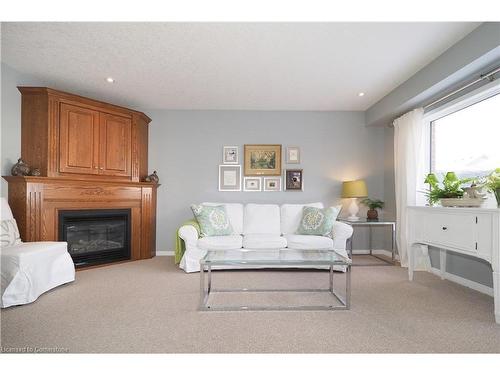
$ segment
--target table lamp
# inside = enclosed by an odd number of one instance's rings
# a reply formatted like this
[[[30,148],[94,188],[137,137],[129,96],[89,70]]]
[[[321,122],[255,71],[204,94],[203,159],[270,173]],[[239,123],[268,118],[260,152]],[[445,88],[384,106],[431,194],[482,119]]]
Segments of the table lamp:
[[[342,191],[342,198],[351,198],[351,202],[348,208],[348,211],[350,215],[346,220],[353,221],[357,221],[360,219],[357,215],[359,208],[356,201],[358,197],[359,198],[367,197],[368,195],[366,184],[364,180],[357,180],[353,181],[347,181],[343,182]]]

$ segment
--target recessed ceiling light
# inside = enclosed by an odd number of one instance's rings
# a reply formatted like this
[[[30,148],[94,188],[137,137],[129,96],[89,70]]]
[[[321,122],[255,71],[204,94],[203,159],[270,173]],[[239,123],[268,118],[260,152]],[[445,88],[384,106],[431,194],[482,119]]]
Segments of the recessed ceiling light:
[[[107,77],[106,80],[108,83],[113,83],[116,81],[111,77]]]
[[[359,95],[357,96],[361,97],[365,95],[365,93],[363,92],[361,92],[357,94]]]

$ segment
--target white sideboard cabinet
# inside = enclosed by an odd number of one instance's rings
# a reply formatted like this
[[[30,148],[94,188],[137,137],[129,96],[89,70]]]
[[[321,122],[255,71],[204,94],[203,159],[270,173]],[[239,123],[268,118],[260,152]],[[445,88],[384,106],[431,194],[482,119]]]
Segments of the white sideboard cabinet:
[[[434,246],[441,249],[440,258],[440,268],[443,279],[446,271],[446,255],[447,251],[463,254],[482,259],[490,263],[492,267],[494,296],[494,310],[496,322],[500,324],[500,240],[499,236],[500,228],[500,209],[468,208],[420,207],[408,207],[408,225],[409,230],[408,241],[408,263],[409,279],[413,281],[414,263],[414,247],[418,245]]]

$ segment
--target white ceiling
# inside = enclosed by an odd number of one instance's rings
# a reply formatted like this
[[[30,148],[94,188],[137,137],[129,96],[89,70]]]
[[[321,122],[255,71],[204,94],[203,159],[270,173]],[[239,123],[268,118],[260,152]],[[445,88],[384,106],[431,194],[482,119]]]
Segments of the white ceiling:
[[[2,23],[2,61],[21,72],[31,74],[55,88],[92,96],[119,104],[144,109],[304,110],[365,110],[406,80],[479,25],[478,23]],[[113,85],[104,81],[109,75],[117,81]],[[358,98],[358,92],[366,92],[365,96]]]

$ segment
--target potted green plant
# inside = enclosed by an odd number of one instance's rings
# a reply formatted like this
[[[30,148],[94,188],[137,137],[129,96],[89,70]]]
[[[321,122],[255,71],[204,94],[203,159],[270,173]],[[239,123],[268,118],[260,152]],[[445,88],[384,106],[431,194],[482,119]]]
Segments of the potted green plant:
[[[500,168],[496,168],[498,169],[493,170],[490,174],[485,177],[485,181],[484,185],[487,189],[487,190],[491,192],[495,195],[497,203],[497,205],[500,209]]]
[[[369,209],[367,212],[367,219],[370,220],[378,220],[378,213],[377,208],[381,208],[380,209],[384,207],[384,202],[378,199],[374,199],[366,198],[361,201],[361,203],[366,205]]]
[[[471,178],[459,179],[454,172],[447,172],[441,183],[439,181],[437,177],[434,173],[429,173],[424,182],[430,185],[430,187],[426,193],[428,202],[431,206],[436,203],[440,202],[442,206],[461,206],[461,201],[464,195],[464,191],[462,185],[476,180],[476,178]],[[481,200],[476,201],[468,201],[466,205],[480,205]]]

